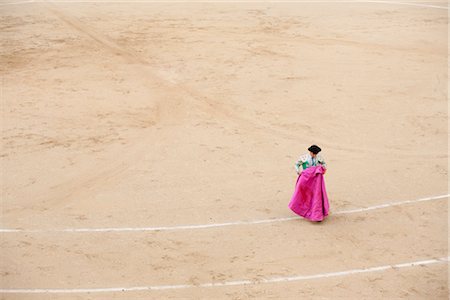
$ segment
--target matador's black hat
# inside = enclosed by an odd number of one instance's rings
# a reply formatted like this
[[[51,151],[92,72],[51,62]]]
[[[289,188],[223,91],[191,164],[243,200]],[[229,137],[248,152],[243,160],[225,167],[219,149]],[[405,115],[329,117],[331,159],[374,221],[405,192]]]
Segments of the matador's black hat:
[[[315,154],[318,154],[321,150],[321,148],[320,147],[316,145],[313,145],[309,147],[308,150],[309,151],[310,151]]]

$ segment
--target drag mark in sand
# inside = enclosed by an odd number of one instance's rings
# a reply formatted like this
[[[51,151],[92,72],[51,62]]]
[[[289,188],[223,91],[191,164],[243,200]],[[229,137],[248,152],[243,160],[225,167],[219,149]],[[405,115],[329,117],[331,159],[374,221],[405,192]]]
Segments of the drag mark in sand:
[[[256,281],[252,280],[246,280],[204,283],[195,285],[189,284],[169,285],[151,286],[129,287],[97,288],[63,289],[0,289],[0,293],[21,294],[52,294],[97,293],[102,293],[142,291],[163,290],[168,290],[194,288],[208,288],[217,287],[236,286],[286,282],[310,280],[317,279],[353,275],[358,274],[378,272],[420,266],[442,263],[447,263],[450,257],[445,257],[439,258],[403,263],[392,265],[386,265],[367,268],[354,269],[336,272],[323,273],[308,275],[300,275],[281,277],[264,278]]]
[[[193,225],[159,226],[161,227],[144,227],[104,228],[78,228],[56,229],[0,229],[0,233],[53,233],[57,232],[62,233],[83,233],[106,232],[134,232],[157,231],[166,231],[189,230],[214,228],[231,226],[250,225],[273,223],[295,220],[300,219],[300,217],[297,216],[293,217],[289,217],[266,219],[246,221],[237,221],[222,223],[203,224]],[[332,214],[334,215],[340,215],[364,212],[374,210],[396,206],[443,199],[449,198],[450,194],[430,197],[383,204],[362,208],[348,210],[338,211]]]

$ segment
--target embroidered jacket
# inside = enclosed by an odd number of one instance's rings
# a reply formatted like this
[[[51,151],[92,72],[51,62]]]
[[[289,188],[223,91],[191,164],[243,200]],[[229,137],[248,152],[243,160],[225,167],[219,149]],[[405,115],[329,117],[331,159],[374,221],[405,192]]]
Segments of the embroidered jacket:
[[[326,164],[323,158],[320,154],[317,154],[315,158],[312,158],[310,154],[308,153],[306,154],[301,155],[299,159],[295,165],[295,168],[298,174],[299,174],[305,169],[312,166],[316,166],[319,164],[326,168]]]

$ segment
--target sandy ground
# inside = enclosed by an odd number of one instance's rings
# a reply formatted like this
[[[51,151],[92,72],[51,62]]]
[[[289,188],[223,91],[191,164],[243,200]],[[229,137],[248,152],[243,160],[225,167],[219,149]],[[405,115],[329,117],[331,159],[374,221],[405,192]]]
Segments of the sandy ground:
[[[12,5],[0,2],[2,143],[0,156],[2,173],[1,228],[43,229],[172,226],[289,217],[293,215],[287,207],[296,178],[293,164],[311,143],[320,144],[329,167],[326,178],[332,213],[326,221],[317,225],[301,219],[286,222],[181,231],[92,233],[31,232],[1,233],[1,289],[96,288],[194,284],[316,274],[448,257],[447,198],[345,215],[333,215],[333,212],[448,193],[447,32],[447,9],[377,3],[60,3],[27,3]],[[447,267],[446,263],[379,272],[292,282],[138,292],[62,294],[3,294],[0,299],[144,299],[189,298],[219,299],[380,298],[448,299]],[[447,6],[430,0],[429,5]]]

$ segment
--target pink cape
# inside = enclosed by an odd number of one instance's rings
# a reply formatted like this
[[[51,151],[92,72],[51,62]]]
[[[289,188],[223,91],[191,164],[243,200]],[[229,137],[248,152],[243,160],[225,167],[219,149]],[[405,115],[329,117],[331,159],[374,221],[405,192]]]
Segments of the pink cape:
[[[288,207],[295,213],[303,217],[312,221],[321,221],[329,214],[329,204],[325,186],[325,182],[323,177],[324,169],[322,166],[313,166],[315,167],[310,167],[304,170],[297,180],[295,191]]]

